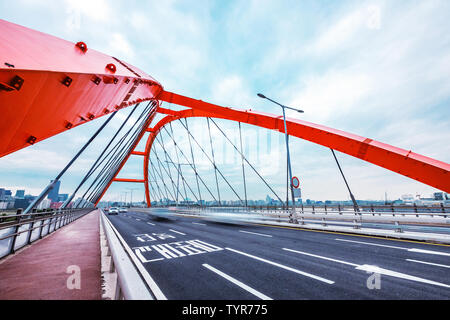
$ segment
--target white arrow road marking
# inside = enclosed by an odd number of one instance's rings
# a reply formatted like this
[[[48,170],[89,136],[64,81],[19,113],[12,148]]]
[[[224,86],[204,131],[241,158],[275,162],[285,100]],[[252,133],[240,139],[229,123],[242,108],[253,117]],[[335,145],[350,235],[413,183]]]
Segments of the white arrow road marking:
[[[272,265],[276,266],[295,273],[321,281],[329,284],[333,284],[335,282],[312,274],[295,269],[281,264],[264,259],[253,255],[251,255],[228,247],[224,249],[226,249],[233,252],[252,258]]]
[[[229,281],[235,284],[250,293],[258,297],[263,300],[273,300],[273,299],[252,288],[249,286],[234,278],[211,266],[207,264],[203,264],[203,266],[214,272]]]
[[[287,248],[283,248],[283,250],[289,251],[318,258],[326,260],[349,265],[354,266],[357,270],[361,270],[366,271],[372,273],[377,273],[395,277],[409,280],[424,283],[450,288],[450,286],[446,284],[414,276],[386,269],[381,268],[377,266],[369,265],[365,264],[363,265],[359,265],[343,261],[321,256],[303,252]]]
[[[377,266],[369,265],[361,265],[355,269],[362,270],[372,273],[377,273],[408,280],[424,283],[430,284],[443,287],[450,288],[450,285],[445,284],[441,283],[410,275],[381,268]]]

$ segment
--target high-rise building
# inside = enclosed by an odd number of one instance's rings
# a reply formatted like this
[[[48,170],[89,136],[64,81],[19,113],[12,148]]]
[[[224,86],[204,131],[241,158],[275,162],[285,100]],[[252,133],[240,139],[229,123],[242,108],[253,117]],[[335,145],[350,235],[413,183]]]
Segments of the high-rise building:
[[[15,196],[16,199],[23,199],[25,195],[25,190],[17,190]]]
[[[63,202],[67,200],[68,198],[68,194],[59,194],[58,197],[58,202]]]
[[[58,180],[51,191],[50,191],[48,195],[48,199],[49,199],[53,202],[58,202],[59,200],[58,198],[60,185],[60,181]],[[50,181],[53,182],[53,181],[54,180]]]

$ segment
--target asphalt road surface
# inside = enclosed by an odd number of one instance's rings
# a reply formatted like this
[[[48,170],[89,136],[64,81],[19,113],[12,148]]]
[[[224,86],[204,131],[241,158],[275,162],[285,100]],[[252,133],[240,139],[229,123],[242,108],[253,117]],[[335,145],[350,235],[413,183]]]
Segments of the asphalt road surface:
[[[149,286],[156,290],[158,299],[188,299],[193,300],[212,299],[216,300],[293,299],[450,299],[450,246],[428,244],[417,242],[382,239],[366,236],[359,236],[256,225],[239,225],[213,222],[191,217],[172,216],[168,219],[152,216],[144,212],[129,212],[107,217],[136,255],[149,274]],[[154,214],[166,214],[168,209],[153,209]]]

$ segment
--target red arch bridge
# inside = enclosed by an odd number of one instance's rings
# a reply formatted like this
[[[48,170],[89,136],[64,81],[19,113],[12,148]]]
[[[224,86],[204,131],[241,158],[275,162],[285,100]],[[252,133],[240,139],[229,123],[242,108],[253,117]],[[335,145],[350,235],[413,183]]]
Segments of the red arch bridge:
[[[0,269],[0,299],[100,299],[102,288],[99,240],[101,230],[105,234],[117,275],[113,298],[142,299],[238,299],[383,298],[439,299],[448,298],[448,247],[415,242],[396,242],[382,237],[449,243],[449,207],[399,208],[370,208],[359,206],[353,196],[334,152],[338,151],[444,191],[450,193],[449,164],[365,137],[305,121],[267,113],[216,105],[165,90],[161,83],[129,63],[94,50],[82,41],[73,43],[0,19],[0,157],[7,155],[101,117],[106,119],[79,151],[24,212],[0,218],[0,259],[70,223],[68,227],[3,262]],[[289,199],[285,202],[244,151],[241,124],[283,134],[286,139],[300,139],[331,149],[353,201],[353,208],[289,208]],[[72,165],[108,125],[115,129],[74,191],[57,211],[33,212]],[[178,208],[135,208],[106,216],[103,211],[94,209],[114,182],[131,182],[144,185],[147,206],[183,204],[180,199],[195,198],[195,204]],[[275,198],[277,205],[266,210],[249,208],[247,194],[251,188],[246,184],[250,175]],[[229,170],[218,164],[218,154],[212,131],[237,155],[238,170]],[[66,285],[67,262],[83,271],[81,290],[69,290]],[[118,178],[133,157],[143,161],[140,179]],[[238,198],[239,207],[223,208],[225,188]],[[366,273],[383,276],[382,284],[369,282]],[[205,199],[210,199],[215,208],[205,208]],[[201,122],[200,130],[193,130],[194,121]],[[120,120],[117,128],[111,125],[113,120]]]
[[[205,183],[196,169],[194,156],[182,151],[176,141],[172,142],[177,153],[178,165],[165,150],[153,162],[150,156],[155,148],[155,142],[164,146],[158,137],[165,132],[171,141],[174,137],[169,131],[176,120],[187,132],[189,143],[199,144],[188,128],[188,117],[206,118],[208,130],[212,125],[227,137],[214,119],[224,119],[236,122],[255,126],[285,133],[283,118],[278,115],[217,105],[164,90],[161,84],[143,71],[117,58],[106,55],[92,49],[84,42],[73,43],[5,21],[0,19],[0,58],[0,103],[3,111],[0,120],[0,156],[4,156],[48,138],[103,116],[108,117],[96,135],[121,108],[131,108],[130,113],[121,128],[140,104],[146,106],[140,112],[138,119],[125,134],[116,133],[87,174],[80,186],[90,178],[96,177],[83,197],[88,203],[97,204],[113,182],[134,182],[144,184],[147,205],[151,206],[152,197],[177,199],[182,190],[173,190],[175,184],[189,190],[197,200],[202,200],[199,185]],[[297,119],[287,118],[286,126],[289,136],[309,141],[368,162],[444,191],[450,193],[450,164],[365,137]],[[143,157],[142,179],[125,179],[116,177],[131,156]],[[247,200],[235,192],[216,164],[213,149],[210,154],[198,145],[203,154],[211,163],[215,174],[221,176],[243,203]],[[195,183],[185,180],[180,163],[180,158],[195,175]],[[242,147],[228,139],[232,146],[242,157],[242,162],[253,168],[242,152]],[[220,193],[217,185],[217,192],[205,185],[206,191],[209,195],[220,202]],[[148,132],[144,151],[136,151],[136,147]],[[185,108],[177,111],[162,107],[164,102]],[[52,184],[44,190],[40,198],[46,195],[52,188]],[[260,174],[256,172],[269,189],[273,191]],[[171,170],[175,170],[178,182],[171,175]],[[157,115],[164,115],[159,121],[154,121]],[[167,164],[161,170],[161,160]],[[65,170],[53,180],[59,180]],[[69,200],[73,199],[78,188]],[[169,178],[169,187],[165,182]]]

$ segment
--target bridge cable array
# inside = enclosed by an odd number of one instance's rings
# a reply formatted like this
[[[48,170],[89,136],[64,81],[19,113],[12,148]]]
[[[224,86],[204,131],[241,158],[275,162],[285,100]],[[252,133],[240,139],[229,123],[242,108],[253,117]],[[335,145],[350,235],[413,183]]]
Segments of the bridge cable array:
[[[241,204],[246,207],[248,206],[246,174],[245,173],[245,163],[251,168],[281,203],[284,203],[275,191],[244,155],[243,149],[241,123],[238,123],[240,148],[237,147],[226,134],[214,119],[207,117],[206,119],[208,131],[208,136],[211,154],[209,154],[202,146],[194,136],[189,128],[187,118],[177,120],[185,130],[188,138],[190,154],[190,160],[175,139],[173,127],[171,122],[161,128],[159,133],[155,136],[155,140],[162,151],[164,155],[165,161],[162,160],[156,148],[152,148],[149,159],[149,170],[148,168],[150,193],[152,199],[165,199],[166,206],[171,199],[178,204],[179,195],[183,194],[186,200],[188,197],[187,189],[202,206],[203,201],[200,189],[200,183],[204,187],[209,195],[220,205],[222,205],[219,184],[219,176],[224,180],[230,189],[236,196]],[[217,164],[214,152],[214,145],[211,130],[213,124],[226,139],[226,140],[241,157],[242,175],[244,187],[244,198],[243,200]],[[199,173],[196,164],[192,144],[192,140],[211,165],[215,173],[214,180],[217,193],[215,194]],[[195,181],[197,185],[197,194],[192,188],[182,169],[182,165],[189,166],[195,175]],[[177,162],[175,163],[166,148],[162,133],[163,131],[173,142],[173,148]],[[174,168],[177,174],[176,180],[171,173],[171,168]],[[187,162],[185,163],[180,163],[180,155]],[[179,180],[180,176],[183,187],[181,191]],[[169,127],[170,131],[165,127]]]

